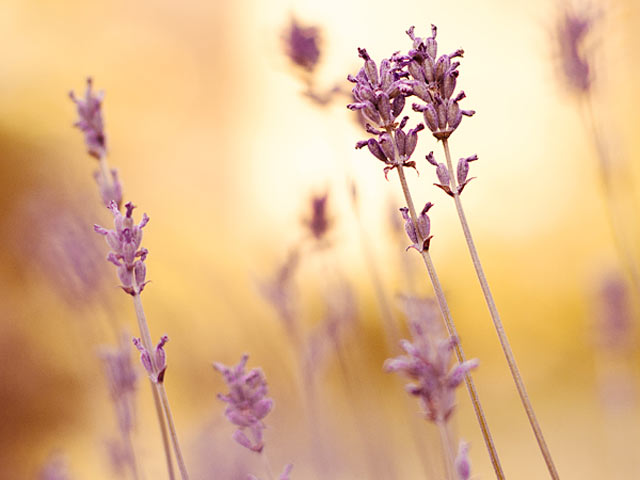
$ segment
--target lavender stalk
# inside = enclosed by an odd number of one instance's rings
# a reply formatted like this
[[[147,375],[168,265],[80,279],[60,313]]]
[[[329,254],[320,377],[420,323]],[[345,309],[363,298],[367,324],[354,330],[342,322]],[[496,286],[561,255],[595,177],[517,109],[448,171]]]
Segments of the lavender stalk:
[[[397,170],[403,193],[408,207],[403,211],[406,221],[406,232],[414,243],[413,247],[421,253],[437,298],[438,303],[450,336],[458,339],[457,332],[442,288],[428,250],[430,243],[428,210],[432,204],[426,204],[419,218],[406,180],[404,167],[415,167],[415,162],[409,160],[417,145],[417,133],[425,128],[422,123],[405,133],[404,129],[409,119],[406,115],[398,124],[396,121],[405,106],[405,97],[413,93],[416,88],[407,78],[409,74],[403,69],[406,64],[410,64],[405,57],[395,54],[391,60],[383,59],[379,69],[364,49],[359,49],[359,54],[366,64],[355,77],[350,75],[348,79],[357,85],[352,89],[355,102],[347,106],[353,110],[360,110],[368,122],[365,128],[369,133],[378,137],[358,142],[356,148],[367,147],[374,156],[385,164],[384,172],[385,176],[393,169]],[[485,442],[497,477],[503,479],[504,475],[474,383],[470,375],[466,373],[464,377]],[[460,364],[466,361],[462,348],[457,341],[454,348]],[[429,42],[429,48],[433,48],[433,43]]]
[[[464,116],[472,116],[475,112],[471,110],[461,110],[458,103],[466,96],[462,91],[454,96],[457,79],[459,62],[452,62],[453,58],[462,57],[464,51],[460,49],[451,54],[437,57],[436,27],[432,25],[432,36],[424,39],[415,36],[412,28],[407,32],[413,43],[413,49],[401,61],[406,65],[411,78],[412,93],[422,100],[425,104],[413,104],[413,109],[423,113],[425,122],[434,137],[442,142],[446,159],[446,166],[437,163],[431,152],[426,159],[436,167],[436,173],[440,182],[437,186],[454,199],[458,215],[475,270],[504,353],[521,400],[552,479],[559,479],[558,474],[529,398],[518,368],[478,255],[460,199],[460,194],[471,179],[467,179],[469,168],[469,162],[477,160],[477,155],[460,159],[456,170],[454,171],[447,138],[456,130]]]

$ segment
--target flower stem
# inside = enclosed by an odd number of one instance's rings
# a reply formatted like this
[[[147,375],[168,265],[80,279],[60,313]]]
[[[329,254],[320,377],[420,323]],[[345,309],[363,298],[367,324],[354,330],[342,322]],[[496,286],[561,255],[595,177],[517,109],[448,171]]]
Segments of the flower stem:
[[[451,480],[455,480],[454,471],[454,458],[452,450],[451,441],[447,423],[443,421],[438,421],[437,424],[440,435],[443,452],[444,453],[445,469],[447,474],[447,478]]]
[[[456,173],[453,169],[447,138],[442,140],[444,150],[457,212],[476,273],[488,307],[505,356],[521,400],[550,474],[554,480],[560,479],[535,414],[518,368],[505,331],[498,312],[488,283],[482,267],[461,202],[458,192]]]
[[[275,480],[275,479],[271,465],[270,461],[266,452],[266,451],[263,450],[260,454],[263,460],[265,471],[269,480]]]
[[[500,480],[504,480],[505,476],[488,426],[472,376],[468,371],[465,375],[465,381],[473,406],[496,476]],[[421,253],[431,281],[441,313],[444,319],[448,334],[452,337],[459,339],[459,337],[438,276],[428,250],[423,250]],[[397,169],[404,196],[409,210],[410,216],[414,225],[418,225],[416,211],[404,172],[403,168],[400,164]],[[457,341],[454,347],[458,362],[462,363],[466,361],[466,357],[459,341]],[[423,239],[418,237],[418,244],[422,245]],[[420,237],[420,232],[416,228],[416,234]]]
[[[178,466],[183,480],[188,480],[189,478],[179,444],[171,410],[163,383],[152,383],[152,388],[154,391],[154,398],[159,420],[162,418],[161,425],[163,432],[163,437],[166,437],[166,431],[164,425],[165,417],[167,422]],[[135,310],[142,341],[144,346],[148,352],[153,352],[153,346],[148,325],[139,293],[136,293],[133,297]],[[165,453],[169,464],[170,461],[170,452],[165,439]],[[150,355],[151,360],[154,364],[154,356]],[[172,474],[170,468],[170,475]]]

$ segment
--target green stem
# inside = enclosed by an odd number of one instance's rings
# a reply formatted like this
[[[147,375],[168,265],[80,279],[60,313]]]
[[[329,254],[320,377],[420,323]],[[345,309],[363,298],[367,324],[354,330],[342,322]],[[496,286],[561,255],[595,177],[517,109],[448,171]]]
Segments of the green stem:
[[[442,140],[456,208],[471,258],[496,330],[497,334],[522,403],[526,413],[551,477],[555,480],[559,479],[558,474],[532,406],[502,323],[478,255],[460,199],[456,177],[456,172],[453,167],[447,138]]]

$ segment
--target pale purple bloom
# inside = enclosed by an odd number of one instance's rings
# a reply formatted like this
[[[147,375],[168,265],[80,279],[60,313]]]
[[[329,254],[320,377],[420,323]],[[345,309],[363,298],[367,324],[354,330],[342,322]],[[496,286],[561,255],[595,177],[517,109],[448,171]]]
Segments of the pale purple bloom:
[[[557,19],[555,33],[559,57],[564,79],[569,88],[580,94],[588,92],[591,86],[593,79],[592,69],[590,64],[591,60],[588,55],[586,43],[586,38],[596,21],[598,16],[591,8],[585,7],[581,9],[565,7]]]
[[[462,441],[460,441],[459,448],[457,456],[455,460],[455,469],[459,480],[469,480],[471,477],[471,466],[469,458],[469,443]]]
[[[154,351],[150,352],[143,346],[140,338],[133,338],[133,343],[140,352],[140,359],[143,366],[147,372],[153,383],[163,383],[165,374],[167,368],[166,359],[166,354],[163,347],[167,343],[169,339],[167,335],[161,336],[161,338]]]
[[[248,355],[244,354],[237,366],[229,367],[217,362],[212,365],[222,374],[230,390],[228,394],[218,394],[218,398],[228,404],[225,410],[225,414],[229,421],[240,428],[234,432],[233,438],[241,445],[259,454],[264,449],[263,431],[266,427],[262,421],[271,410],[274,403],[272,399],[267,397],[267,384],[264,375],[260,369],[255,369],[245,372],[245,367],[248,360]]]
[[[106,258],[117,267],[117,272],[123,290],[133,296],[137,295],[142,292],[146,283],[146,269],[145,260],[149,250],[140,247],[142,238],[142,228],[148,223],[149,219],[145,212],[139,224],[134,224],[132,216],[134,206],[130,201],[125,205],[126,214],[122,215],[114,201],[108,206],[114,216],[115,230],[109,230],[94,224],[94,230],[98,233],[104,235],[108,244],[112,250]]]
[[[405,230],[410,240],[414,243],[406,249],[413,248],[420,252],[429,249],[431,237],[430,232],[430,220],[427,213],[433,205],[431,202],[427,202],[417,219],[418,225],[417,232],[409,213],[409,209],[405,207],[400,208],[402,216],[405,221]]]
[[[320,40],[320,33],[318,28],[312,26],[306,27],[302,27],[295,18],[292,18],[289,26],[283,35],[284,45],[286,54],[294,64],[310,72],[314,70],[320,57],[320,50],[319,46]]]
[[[293,468],[293,464],[287,464],[284,469],[281,475],[279,476],[279,480],[290,480],[290,474]],[[255,476],[250,474],[249,476],[248,474],[248,480],[260,480]]]
[[[129,335],[122,334],[118,347],[103,347],[99,354],[102,361],[104,370],[113,404],[115,409],[119,427],[122,433],[132,432],[135,420],[135,397],[137,378],[137,374],[133,366],[130,353]]]
[[[84,99],[78,99],[73,91],[69,92],[69,96],[76,105],[78,115],[78,119],[74,125],[84,133],[85,143],[89,154],[99,159],[106,154],[106,140],[102,115],[102,103],[104,96],[104,92],[100,91],[96,93],[92,91],[92,80],[89,76],[87,83]]]
[[[464,54],[463,50],[459,49],[449,54],[437,55],[436,27],[432,25],[431,37],[423,38],[414,36],[414,27],[410,28],[407,33],[413,42],[413,47],[405,57],[398,57],[398,63],[406,67],[411,77],[408,82],[414,95],[427,104],[413,104],[413,109],[423,113],[425,124],[437,139],[446,139],[459,125],[463,116],[473,116],[474,110],[461,110],[459,103],[465,96],[463,91],[454,96],[457,79],[459,62],[451,60]]]
[[[428,324],[411,319],[410,325],[413,338],[413,343],[403,339],[401,346],[407,354],[386,361],[383,368],[388,372],[400,372],[416,382],[408,384],[406,388],[409,393],[419,398],[427,419],[436,423],[446,422],[454,410],[455,404],[455,389],[462,383],[467,372],[476,367],[479,362],[475,359],[451,366],[453,351],[457,342],[456,338],[438,339],[429,338]]]

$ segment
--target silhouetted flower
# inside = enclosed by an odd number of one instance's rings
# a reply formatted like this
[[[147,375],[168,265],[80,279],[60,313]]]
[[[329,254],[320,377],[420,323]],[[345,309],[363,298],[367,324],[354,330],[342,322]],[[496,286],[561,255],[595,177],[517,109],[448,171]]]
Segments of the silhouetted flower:
[[[266,428],[262,420],[272,409],[274,403],[272,399],[267,397],[267,384],[264,375],[260,369],[253,369],[246,374],[245,367],[248,360],[248,355],[244,354],[237,366],[229,367],[217,362],[212,365],[222,374],[230,390],[228,394],[218,394],[218,398],[228,404],[225,414],[229,421],[240,428],[234,432],[233,438],[241,445],[260,454],[264,447],[262,431]],[[251,438],[244,431],[249,430]]]
[[[104,92],[100,91],[95,94],[92,90],[92,80],[89,76],[87,79],[87,85],[84,99],[78,99],[73,91],[69,92],[69,96],[76,105],[78,115],[78,119],[74,125],[84,133],[86,146],[89,154],[99,159],[106,154],[106,140],[102,115],[102,103],[104,96]]]
[[[136,347],[141,353],[140,359],[143,366],[147,372],[153,383],[163,383],[165,374],[167,368],[166,359],[166,354],[163,347],[167,343],[169,339],[167,335],[161,336],[161,338],[154,351],[150,353],[142,344],[140,338],[133,338],[133,342]]]
[[[98,233],[105,236],[107,243],[112,250],[106,258],[117,267],[117,273],[122,285],[123,290],[133,296],[142,292],[146,283],[146,269],[145,260],[149,250],[140,247],[142,238],[142,228],[148,223],[149,219],[145,212],[139,224],[134,225],[132,215],[134,205],[129,201],[125,206],[127,215],[122,215],[114,201],[108,206],[114,216],[115,230],[109,230],[94,224],[94,230]]]
[[[585,93],[590,89],[593,79],[592,70],[585,43],[585,39],[594,25],[598,15],[590,8],[584,7],[580,10],[566,6],[559,15],[556,24],[555,34],[560,62],[564,79],[569,88],[580,94]]]
[[[312,26],[306,27],[302,27],[295,18],[291,18],[290,24],[283,35],[284,45],[286,54],[294,64],[310,72],[314,70],[318,62],[320,55],[320,50],[319,46],[320,40],[320,33],[318,28]]]

